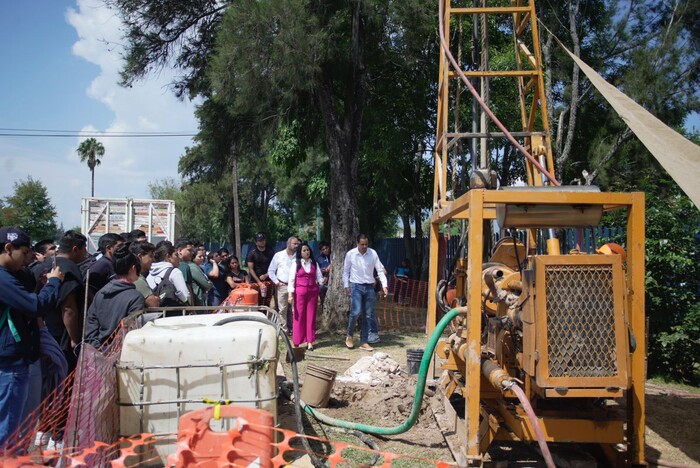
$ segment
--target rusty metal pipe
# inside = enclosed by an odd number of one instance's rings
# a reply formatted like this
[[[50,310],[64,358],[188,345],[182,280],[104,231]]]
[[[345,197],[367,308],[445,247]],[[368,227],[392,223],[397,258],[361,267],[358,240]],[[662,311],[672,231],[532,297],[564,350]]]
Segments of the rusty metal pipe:
[[[490,359],[484,356],[481,361],[481,371],[485,378],[496,388],[500,390],[504,390],[506,386],[504,383],[510,382],[510,375],[505,370]]]
[[[481,361],[481,367],[482,373],[494,387],[504,392],[509,389],[515,393],[527,415],[534,431],[543,457],[548,468],[556,468],[545,439],[544,434],[530,403],[523,391],[505,370],[490,359],[485,357]]]
[[[497,288],[495,283],[496,279],[502,278],[505,275],[500,267],[494,266],[496,267],[490,267],[483,271],[482,275],[485,283],[491,292],[493,298],[492,302],[496,303],[502,301],[505,297],[507,293]]]

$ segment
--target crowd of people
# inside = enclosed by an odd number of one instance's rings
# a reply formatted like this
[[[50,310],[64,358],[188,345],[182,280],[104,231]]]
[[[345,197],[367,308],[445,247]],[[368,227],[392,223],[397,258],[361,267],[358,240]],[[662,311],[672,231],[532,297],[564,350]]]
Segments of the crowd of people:
[[[43,240],[32,245],[29,236],[18,228],[0,228],[0,447],[20,423],[63,378],[77,366],[79,349],[85,343],[100,349],[105,347],[122,319],[147,307],[196,306],[218,307],[241,284],[254,285],[258,291],[260,304],[268,304],[273,296],[279,325],[292,337],[293,345],[313,351],[316,344],[316,315],[323,303],[333,265],[330,246],[327,242],[320,243],[320,255],[316,259],[310,245],[295,236],[289,238],[284,249],[276,252],[269,246],[265,232],[255,234],[255,247],[249,251],[245,259],[246,270],[242,268],[240,260],[225,248],[210,252],[202,245],[189,240],[163,241],[153,245],[141,229],[122,234],[108,233],[99,238],[97,255],[88,254],[88,238],[76,231],[67,231],[58,242]],[[377,300],[375,275],[381,285],[380,292],[387,296],[387,278],[377,253],[368,246],[367,235],[357,237],[357,247],[346,253],[342,281],[351,304],[345,343],[349,349],[355,348],[353,337],[357,320],[361,320],[359,349],[370,351],[379,338],[375,307]]]

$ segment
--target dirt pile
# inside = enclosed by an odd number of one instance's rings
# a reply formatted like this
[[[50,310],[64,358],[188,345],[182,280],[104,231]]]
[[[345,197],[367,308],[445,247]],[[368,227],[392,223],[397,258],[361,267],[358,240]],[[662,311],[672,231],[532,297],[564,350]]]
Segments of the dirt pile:
[[[387,387],[392,386],[391,380],[401,373],[400,364],[393,359],[387,354],[382,352],[378,352],[370,356],[361,357],[358,361],[345,371],[344,375],[337,377],[336,380],[345,383],[360,383],[372,386],[377,386],[379,385]]]
[[[353,411],[352,420],[366,419],[373,420],[374,424],[387,425],[403,423],[410,415],[415,396],[416,382],[416,377],[408,375],[395,360],[385,353],[375,353],[374,355],[361,358],[342,375],[337,377],[331,396],[328,410],[334,412],[347,413],[351,407]],[[428,403],[425,397],[421,405],[420,415],[417,425],[427,427],[436,427],[434,420],[428,411]]]

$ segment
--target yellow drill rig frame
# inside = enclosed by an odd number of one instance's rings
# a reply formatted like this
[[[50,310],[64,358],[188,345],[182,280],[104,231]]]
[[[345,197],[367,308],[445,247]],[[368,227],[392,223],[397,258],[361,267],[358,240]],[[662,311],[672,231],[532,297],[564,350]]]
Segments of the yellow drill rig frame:
[[[505,6],[490,6],[483,0],[477,6],[459,7],[449,0],[440,0],[441,41],[433,209],[430,221],[429,291],[441,291],[447,276],[453,276],[453,294],[428,298],[428,330],[431,334],[445,308],[458,307],[461,313],[452,323],[450,336],[437,346],[435,367],[439,392],[447,413],[455,415],[462,464],[478,465],[493,441],[562,442],[599,444],[614,465],[644,465],[644,392],[646,356],[644,286],[644,193],[604,193],[588,186],[561,186],[555,178],[534,0],[516,0]],[[473,143],[491,138],[508,138],[526,158],[527,187],[498,188],[482,143],[480,164],[473,163],[469,190],[459,196],[448,188],[449,164],[463,139]],[[460,18],[473,18],[474,28],[485,28],[490,15],[512,15],[516,70],[490,70],[482,50],[480,66],[466,66],[455,59],[457,44],[450,44],[450,28]],[[569,230],[580,235],[583,229],[598,225],[603,214],[617,210],[626,211],[625,255],[606,255],[574,249],[562,254],[557,233]],[[514,79],[518,88],[521,129],[510,133],[487,108],[488,80],[494,77]],[[464,226],[465,254],[454,261],[453,271],[443,268],[441,228],[455,220]],[[462,131],[457,123],[460,103],[457,81],[471,90],[480,118],[470,133]],[[490,249],[491,230],[503,232],[512,230]],[[464,414],[459,414],[450,401],[455,395],[464,401]],[[472,143],[472,156],[476,162],[477,145]],[[500,129],[489,132],[488,121]],[[521,386],[524,399],[515,394]]]

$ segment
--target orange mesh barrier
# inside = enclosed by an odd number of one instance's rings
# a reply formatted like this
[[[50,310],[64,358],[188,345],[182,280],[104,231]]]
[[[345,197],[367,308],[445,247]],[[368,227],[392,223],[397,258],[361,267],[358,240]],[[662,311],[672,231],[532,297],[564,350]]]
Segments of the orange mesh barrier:
[[[392,467],[397,460],[422,461],[421,466],[427,465],[442,468],[456,466],[451,463],[376,451],[342,442],[336,442],[321,438],[298,434],[292,431],[276,428],[271,425],[272,415],[264,411],[233,406],[221,407],[225,417],[234,416],[238,418],[233,427],[225,432],[216,433],[205,427],[216,408],[211,407],[184,415],[181,419],[180,430],[177,436],[177,451],[164,460],[159,457],[153,447],[164,442],[175,444],[174,435],[156,437],[150,434],[141,434],[112,443],[93,442],[81,448],[64,448],[60,450],[44,450],[39,452],[0,459],[1,467],[53,466],[59,463],[63,466],[93,466],[134,467],[161,464],[177,467],[191,467],[246,466],[277,467],[293,465],[296,460],[310,455],[303,447],[302,438],[307,439],[316,457],[327,462],[329,467],[366,466],[366,460],[376,454],[380,455],[376,467]],[[301,464],[308,467],[308,461]],[[256,422],[265,420],[267,424]]]
[[[131,460],[120,444],[144,446],[151,446],[155,440],[167,442],[167,438],[145,434],[136,437],[137,442],[132,439],[120,439],[119,428],[119,407],[117,403],[118,386],[116,382],[115,364],[119,361],[124,338],[129,331],[139,328],[145,323],[147,314],[138,314],[126,318],[99,351],[87,345],[83,346],[77,370],[69,375],[62,383],[47,396],[41,404],[8,439],[0,454],[4,453],[5,459],[0,459],[0,465],[10,466],[7,461],[17,456],[41,465],[55,460],[58,455],[78,461],[90,456],[93,460],[88,466],[96,466],[95,460],[117,459],[127,461],[118,466],[132,466]],[[427,283],[409,280],[405,290],[397,291],[378,302],[377,315],[383,329],[422,329],[425,325],[425,312],[427,304]],[[285,432],[285,440],[289,440],[297,434]],[[393,300],[396,293],[401,293],[402,302]],[[152,456],[158,458],[157,452],[152,449]],[[149,458],[141,453],[139,459]],[[268,288],[267,300],[272,297]],[[271,318],[275,318],[274,313],[268,313]],[[170,435],[173,445],[175,435]]]
[[[175,454],[168,457],[168,466],[178,468],[190,466],[197,463],[224,464],[229,463],[246,466],[256,463],[263,467],[271,466],[271,459],[274,454],[272,449],[274,417],[271,412],[238,406],[218,406],[190,412],[182,416],[179,421],[177,450]],[[235,418],[235,426],[227,432],[217,432],[211,429],[210,424],[213,417]]]
[[[413,280],[399,281],[395,276],[388,277],[390,294],[385,299],[380,293],[376,308],[377,319],[382,330],[399,330],[420,331],[425,329],[428,297],[428,282]]]
[[[6,455],[13,456],[39,450],[66,447],[80,448],[89,446],[96,440],[111,443],[118,439],[119,421],[116,377],[114,366],[119,359],[122,343],[128,331],[141,327],[144,322],[144,315],[138,314],[126,318],[99,351],[89,345],[83,344],[77,369],[68,375],[66,379],[46,397],[36,410],[32,412],[7,441],[5,447]]]

